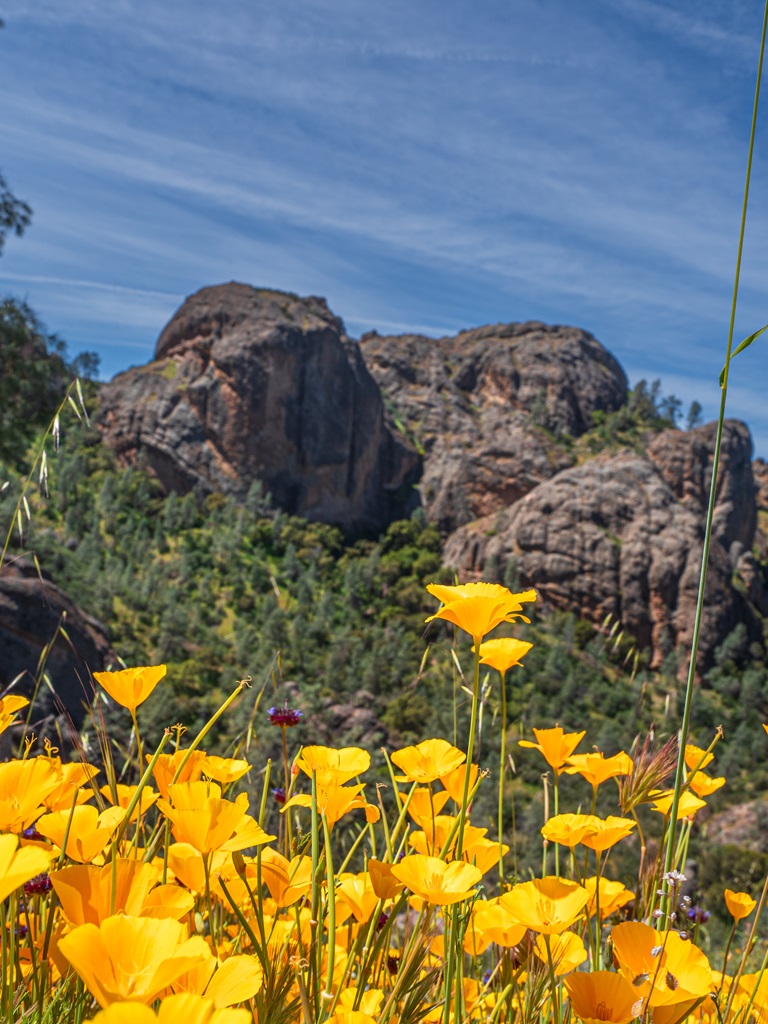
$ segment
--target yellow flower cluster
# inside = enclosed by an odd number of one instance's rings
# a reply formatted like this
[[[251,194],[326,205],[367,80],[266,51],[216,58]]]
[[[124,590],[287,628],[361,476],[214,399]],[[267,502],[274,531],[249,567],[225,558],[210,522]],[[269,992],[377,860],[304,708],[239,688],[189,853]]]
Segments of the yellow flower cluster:
[[[113,764],[65,763],[50,748],[0,764],[0,932],[2,939],[0,1017],[5,1020],[95,1020],[102,1024],[246,1024],[262,1020],[295,1024],[445,1024],[533,1024],[538,1021],[679,1024],[689,1016],[705,1024],[747,1024],[748,1015],[768,1020],[768,981],[762,972],[717,973],[682,921],[685,850],[696,812],[724,781],[704,774],[713,751],[686,746],[684,784],[677,803],[682,832],[671,871],[661,858],[650,864],[637,807],[644,803],[659,811],[668,830],[675,794],[663,789],[670,768],[661,756],[575,752],[585,734],[556,727],[535,730],[519,746],[540,754],[554,780],[554,811],[542,826],[543,877],[507,882],[509,846],[503,838],[506,759],[506,674],[521,665],[532,644],[513,638],[484,639],[496,626],[520,620],[536,592],[513,593],[493,583],[428,587],[442,605],[434,617],[456,625],[473,639],[475,682],[468,750],[437,737],[390,752],[371,788],[371,754],[363,748],[304,745],[283,763],[285,786],[273,833],[267,830],[268,765],[259,812],[253,813],[245,784],[252,765],[241,757],[212,756],[201,747],[211,722],[189,746],[165,751],[170,733],[153,753],[142,753],[135,710],[165,677],[164,665],[96,674],[107,694],[130,712],[138,755],[126,782],[118,779]],[[497,672],[503,689],[498,834],[473,809],[491,772],[472,760],[480,664]],[[557,800],[563,775],[581,778],[592,810],[560,813]],[[608,855],[621,842],[641,869],[625,882],[611,876]],[[725,891],[734,933],[758,905],[749,893]],[[612,778],[618,783],[619,814],[597,815],[598,790]],[[0,731],[11,727],[26,704],[23,698],[0,699]],[[549,847],[556,852],[554,875],[546,868]]]

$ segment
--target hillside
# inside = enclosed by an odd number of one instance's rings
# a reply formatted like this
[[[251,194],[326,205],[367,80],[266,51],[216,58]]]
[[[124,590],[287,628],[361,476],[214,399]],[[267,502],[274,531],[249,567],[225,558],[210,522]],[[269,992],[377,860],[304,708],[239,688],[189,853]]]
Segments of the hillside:
[[[532,625],[516,632],[537,644],[522,669],[511,674],[509,698],[515,736],[555,722],[588,730],[588,741],[611,753],[653,723],[661,736],[676,726],[682,669],[712,445],[712,427],[676,430],[658,393],[643,383],[630,392],[620,366],[597,340],[577,329],[523,323],[482,328],[449,339],[349,337],[322,301],[225,285],[193,296],[161,334],[154,361],[120,375],[92,396],[93,427],[67,426],[59,453],[50,457],[50,498],[35,497],[23,537],[0,575],[0,648],[4,686],[24,669],[31,689],[52,630],[56,637],[43,668],[76,721],[81,721],[88,673],[119,655],[127,664],[168,662],[172,696],[142,706],[140,717],[149,737],[178,720],[195,729],[239,677],[251,676],[254,688],[215,741],[222,750],[248,735],[264,754],[277,753],[279,740],[264,711],[284,701],[305,711],[294,737],[300,742],[358,743],[372,749],[436,734],[463,739],[462,682],[451,652],[453,637],[446,625],[423,623],[436,607],[423,586],[453,580],[455,570],[516,586],[534,583],[540,594]],[[712,801],[715,811],[768,790],[762,747],[745,721],[768,718],[768,678],[762,655],[766,541],[759,524],[766,511],[764,466],[752,464],[749,431],[735,420],[727,428],[701,686],[694,717],[695,738],[705,746],[719,723],[727,734],[718,763],[730,785]],[[65,728],[44,681],[37,725],[54,737]],[[482,721],[488,749],[498,728],[498,695],[488,688]],[[539,772],[530,760],[516,758],[520,791],[536,794]],[[7,524],[17,503],[19,471],[11,465],[1,511]],[[50,580],[44,593],[30,558],[32,551]],[[55,633],[62,609],[68,638]],[[129,737],[115,724],[116,742],[126,744]]]

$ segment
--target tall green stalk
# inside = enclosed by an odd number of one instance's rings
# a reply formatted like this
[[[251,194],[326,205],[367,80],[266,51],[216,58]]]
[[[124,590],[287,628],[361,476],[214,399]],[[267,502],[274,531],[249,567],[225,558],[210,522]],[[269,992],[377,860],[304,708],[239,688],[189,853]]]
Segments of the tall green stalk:
[[[741,218],[725,362],[721,380],[721,397],[711,475],[710,490],[701,563],[700,577],[683,714],[679,737],[680,745],[670,817],[670,827],[665,851],[664,876],[671,872],[674,859],[677,815],[684,778],[684,753],[689,731],[696,665],[705,594],[705,588],[711,541],[718,472],[720,459],[730,365],[733,352],[733,339],[749,193],[763,64],[768,23],[768,0],[766,0],[761,37]],[[662,909],[666,909],[668,882],[665,877],[663,884],[665,895],[662,901]]]

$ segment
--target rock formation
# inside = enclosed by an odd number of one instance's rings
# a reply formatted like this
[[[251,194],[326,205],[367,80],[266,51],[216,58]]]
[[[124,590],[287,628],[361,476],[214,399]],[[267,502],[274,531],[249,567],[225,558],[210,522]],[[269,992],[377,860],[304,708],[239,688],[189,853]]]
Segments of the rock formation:
[[[419,472],[417,453],[386,425],[382,398],[360,355],[359,346],[345,336],[343,325],[319,298],[305,298],[233,283],[201,290],[187,300],[159,336],[153,362],[121,374],[101,389],[99,421],[105,440],[124,461],[144,460],[167,488],[185,492],[196,485],[244,497],[252,483],[259,481],[279,508],[307,518],[333,523],[349,531],[377,530],[411,509],[413,498],[411,484]]]
[[[419,487],[425,512],[444,532],[514,503],[543,481],[572,464],[569,441],[592,427],[592,412],[617,410],[627,399],[627,379],[613,356],[590,334],[571,327],[551,327],[535,322],[482,327],[437,340],[415,335],[386,338],[372,333],[360,339],[365,362],[382,391],[393,423],[423,451],[424,468]]]
[[[688,650],[692,635],[703,538],[703,519],[700,508],[688,507],[677,495],[685,480],[673,477],[670,458],[662,467],[634,452],[625,449],[615,454],[606,454],[559,473],[506,510],[457,530],[446,542],[443,561],[459,570],[463,578],[477,577],[491,566],[497,574],[514,569],[523,586],[534,584],[546,605],[571,611],[596,623],[609,615],[651,652],[652,667],[659,667],[667,655],[681,646]],[[725,545],[730,534],[723,525],[723,534],[712,543],[700,648],[705,659],[740,621],[755,625],[748,604],[731,585],[732,563]],[[697,450],[699,438],[688,438],[681,447]],[[747,459],[744,486],[748,493],[752,480]],[[736,439],[743,436],[742,424],[729,427]],[[722,525],[731,521],[723,508],[719,521]],[[669,451],[662,443],[655,452]],[[664,442],[676,451],[676,442]],[[733,494],[726,485],[724,495]]]
[[[752,464],[752,442],[748,427],[740,421],[729,420],[724,423],[713,526],[713,534],[728,551],[736,544],[733,560],[753,544],[756,525],[756,490]],[[679,502],[703,519],[709,499],[717,424],[713,422],[689,431],[666,430],[653,437],[647,449],[647,456],[659,469]]]
[[[33,717],[37,734],[47,731],[40,724],[40,719],[51,719],[66,712],[78,728],[82,722],[85,708],[90,702],[93,692],[90,672],[102,670],[117,662],[102,625],[79,609],[77,605],[44,574],[41,579],[33,563],[25,560],[14,560],[4,564],[0,573],[0,691],[4,691],[19,676],[11,691],[32,698],[41,655],[48,644],[52,645],[43,666],[56,691],[52,691],[44,681],[40,684]]]
[[[644,453],[627,450],[587,458],[575,441],[594,425],[593,413],[618,411],[628,402],[627,380],[617,361],[592,335],[578,329],[531,322],[482,327],[437,340],[415,335],[384,337],[372,333],[353,343],[323,300],[231,284],[202,289],[186,301],[161,334],[152,363],[121,374],[101,390],[99,422],[105,440],[124,461],[144,460],[168,489],[185,490],[197,486],[243,496],[259,481],[279,509],[355,531],[376,531],[420,504],[448,537],[443,560],[466,577],[517,574],[526,585],[535,583],[546,603],[600,623],[608,614],[651,652],[653,666],[660,666],[667,654],[690,644],[714,445],[714,423],[691,431],[665,430],[651,437]],[[706,610],[700,646],[705,660],[736,624],[744,620],[755,637],[753,608],[768,615],[768,591],[759,552],[768,547],[765,531],[757,531],[756,495],[768,511],[768,469],[754,483],[749,430],[732,420],[725,427]]]

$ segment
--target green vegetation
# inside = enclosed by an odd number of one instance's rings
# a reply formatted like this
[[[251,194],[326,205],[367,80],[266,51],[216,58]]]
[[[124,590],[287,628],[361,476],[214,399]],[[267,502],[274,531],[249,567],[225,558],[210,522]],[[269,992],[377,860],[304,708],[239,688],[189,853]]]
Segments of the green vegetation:
[[[630,393],[627,403],[614,412],[598,410],[592,414],[593,428],[575,442],[576,451],[585,459],[604,451],[627,447],[641,452],[649,434],[662,430],[676,427],[682,403],[675,395],[662,395],[660,380],[654,380],[650,386],[646,380],[640,380]],[[696,425],[701,409],[697,413],[694,407],[699,403],[693,403],[687,417],[687,425]]]

